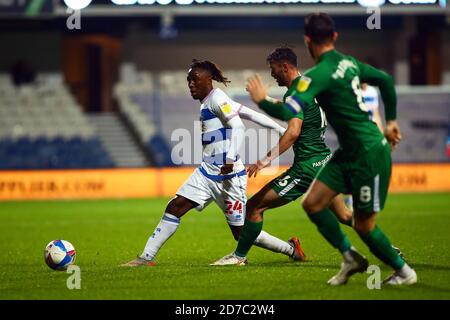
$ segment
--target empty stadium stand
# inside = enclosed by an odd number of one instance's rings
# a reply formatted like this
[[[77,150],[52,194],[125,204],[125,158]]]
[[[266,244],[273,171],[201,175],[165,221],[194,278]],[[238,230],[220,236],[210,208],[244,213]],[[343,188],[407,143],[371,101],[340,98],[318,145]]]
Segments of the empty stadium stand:
[[[122,66],[120,74],[120,81],[115,88],[115,96],[118,102],[120,111],[127,120],[140,142],[144,147],[148,156],[151,160],[153,166],[160,167],[176,165],[172,160],[171,151],[171,145],[163,134],[161,120],[167,116],[166,110],[160,107],[159,101],[154,100],[161,97],[163,93],[158,90],[160,87],[160,82],[155,79],[150,72],[136,72],[134,65],[126,64]],[[159,116],[163,111],[164,117]],[[154,91],[158,91],[157,95]]]
[[[0,74],[0,169],[51,169],[74,168],[108,168],[116,165],[100,141],[94,129],[63,83],[61,74],[39,74],[35,84],[14,87],[8,74]]]

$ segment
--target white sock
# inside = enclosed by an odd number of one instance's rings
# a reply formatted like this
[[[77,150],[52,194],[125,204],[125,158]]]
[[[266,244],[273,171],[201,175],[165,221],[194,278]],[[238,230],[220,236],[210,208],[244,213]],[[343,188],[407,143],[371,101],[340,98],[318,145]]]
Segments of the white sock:
[[[180,219],[173,215],[165,212],[158,225],[153,233],[149,238],[146,245],[141,257],[145,259],[150,260],[154,259],[160,248],[176,231],[180,223]]]
[[[274,252],[281,253],[290,256],[294,253],[294,248],[287,242],[273,236],[262,230],[254,242],[254,244],[260,247],[270,250]]]
[[[406,262],[403,267],[399,270],[398,269],[398,274],[402,277],[403,277],[407,278],[406,277],[410,276],[411,272],[412,273],[413,270]]]

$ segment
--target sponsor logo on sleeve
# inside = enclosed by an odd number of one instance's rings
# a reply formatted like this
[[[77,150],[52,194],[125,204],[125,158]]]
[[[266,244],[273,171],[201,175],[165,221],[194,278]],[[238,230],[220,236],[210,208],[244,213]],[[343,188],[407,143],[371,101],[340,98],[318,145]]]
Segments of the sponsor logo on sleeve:
[[[297,90],[300,92],[302,92],[306,91],[309,87],[312,80],[311,78],[304,76],[302,76],[297,86]]]
[[[231,105],[227,102],[227,103],[222,104],[220,107],[221,110],[225,116],[229,115],[232,111]]]

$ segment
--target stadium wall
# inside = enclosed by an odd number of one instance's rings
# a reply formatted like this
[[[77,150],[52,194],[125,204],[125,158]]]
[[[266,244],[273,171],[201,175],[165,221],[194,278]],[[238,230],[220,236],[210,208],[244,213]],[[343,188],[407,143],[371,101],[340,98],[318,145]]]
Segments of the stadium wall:
[[[29,64],[37,72],[56,72],[61,70],[62,65],[61,52],[63,35],[57,31],[30,31],[0,32],[0,43],[2,44],[0,58],[0,72],[10,73],[12,65],[20,60],[24,61]]]
[[[112,199],[169,197],[174,195],[177,190],[193,171],[193,167],[184,167],[180,168],[140,169],[73,170],[31,171],[8,171],[0,172],[0,201],[26,200],[52,200],[75,199]],[[445,164],[394,164],[390,188],[390,192],[450,192],[450,163]],[[255,193],[278,174],[285,171],[288,167],[279,167],[278,169],[268,168],[265,174],[261,174],[256,178],[249,179],[248,194]]]
[[[159,38],[158,34],[139,30],[129,32],[124,39],[123,54],[124,61],[130,61],[136,64],[139,69],[157,71],[186,69],[193,58],[202,59],[209,59],[221,65],[225,69],[267,69],[266,60],[267,54],[275,47],[287,44],[295,47],[299,57],[299,64],[302,69],[313,67],[313,61],[306,50],[301,32],[297,30],[290,31],[280,30],[242,30],[238,32],[218,30],[190,30],[181,32],[175,41],[165,41]],[[367,59],[381,67],[393,72],[396,52],[392,49],[398,39],[398,35],[396,31],[389,30],[364,34],[357,30],[347,30],[339,38],[339,50],[356,56],[362,59]]]
[[[150,31],[144,28],[130,28],[123,37],[124,49],[122,53],[123,61],[130,61],[134,63],[141,69],[155,71],[185,69],[193,57],[215,60],[225,69],[265,69],[265,57],[270,49],[280,45],[287,44],[295,46],[300,58],[299,64],[302,69],[306,69],[312,66],[313,62],[305,49],[300,32],[294,28],[288,31],[284,30],[240,30],[236,32],[232,30],[182,30],[176,39],[169,41],[161,39],[156,31]],[[0,43],[4,43],[0,57],[0,72],[9,72],[13,64],[19,60],[23,60],[29,63],[39,72],[60,71],[62,67],[62,43],[65,36],[61,31],[52,30],[26,31],[0,31]],[[368,59],[379,67],[384,69],[396,75],[398,84],[406,84],[408,75],[404,75],[405,79],[397,74],[396,63],[407,63],[407,46],[409,34],[406,27],[396,29],[384,27],[380,30],[362,33],[358,30],[346,29],[340,33],[338,49],[343,52],[353,55],[361,59]],[[439,37],[442,42],[442,84],[450,84],[450,60],[444,58],[450,56],[450,30],[444,28]]]

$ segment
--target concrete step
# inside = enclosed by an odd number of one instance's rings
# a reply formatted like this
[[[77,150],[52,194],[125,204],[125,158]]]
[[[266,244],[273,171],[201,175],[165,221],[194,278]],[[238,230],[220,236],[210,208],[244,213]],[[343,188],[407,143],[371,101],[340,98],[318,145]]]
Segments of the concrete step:
[[[100,139],[118,167],[142,167],[149,166],[149,163],[144,154],[141,150],[134,138],[127,128],[115,113],[102,113],[100,114],[95,114],[89,115],[90,123],[95,127]]]

